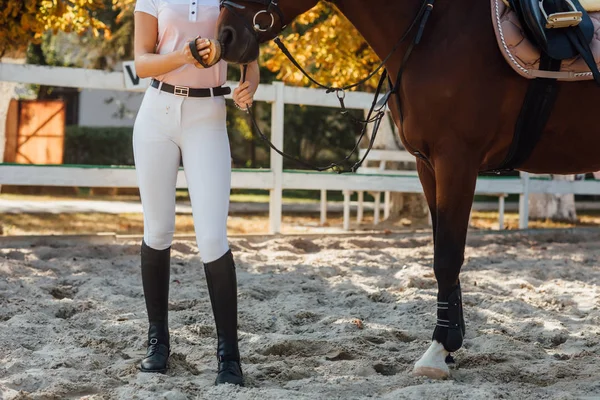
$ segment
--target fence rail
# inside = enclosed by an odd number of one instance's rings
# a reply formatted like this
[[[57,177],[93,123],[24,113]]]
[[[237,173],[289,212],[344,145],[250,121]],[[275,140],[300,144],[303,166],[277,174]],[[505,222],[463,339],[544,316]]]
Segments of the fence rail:
[[[272,150],[270,156],[270,169],[235,169],[232,174],[232,188],[265,189],[270,191],[270,232],[279,233],[281,229],[282,192],[286,189],[357,191],[384,191],[422,193],[422,187],[417,177],[413,174],[360,174],[317,173],[308,171],[297,171],[283,170],[282,158]],[[137,187],[135,170],[131,167],[66,166],[0,164],[0,184],[48,186],[117,187]],[[127,88],[125,73],[121,72],[108,72],[84,69],[0,63],[0,81],[93,89],[142,91],[146,87]],[[600,181],[555,181],[532,177],[522,173],[520,177],[480,177],[477,182],[476,194],[520,194],[520,228],[527,228],[529,193],[566,193],[600,195]],[[254,100],[270,102],[272,107],[271,140],[278,148],[283,149],[284,104],[298,104],[327,107],[338,107],[339,103],[335,95],[326,95],[325,90],[289,87],[280,82],[269,84],[260,84]],[[368,109],[372,102],[372,94],[360,92],[348,92],[345,99],[346,108]],[[176,182],[179,188],[186,188],[185,176],[181,171]],[[238,83],[228,82],[234,88]]]

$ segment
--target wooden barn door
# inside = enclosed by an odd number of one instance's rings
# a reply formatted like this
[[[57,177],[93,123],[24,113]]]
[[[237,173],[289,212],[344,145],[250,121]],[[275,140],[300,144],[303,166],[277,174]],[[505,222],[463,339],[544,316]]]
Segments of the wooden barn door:
[[[63,156],[65,125],[65,103],[60,100],[20,100],[18,104],[16,133],[12,130],[7,130],[5,154],[5,162],[11,162],[25,164],[62,164]]]

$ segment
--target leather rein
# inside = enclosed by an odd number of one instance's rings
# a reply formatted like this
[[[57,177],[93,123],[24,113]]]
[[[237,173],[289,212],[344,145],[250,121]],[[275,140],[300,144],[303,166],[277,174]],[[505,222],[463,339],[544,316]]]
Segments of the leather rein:
[[[275,15],[277,15],[280,26],[278,32],[284,29],[284,15],[278,4],[278,0],[241,0],[237,1],[221,0],[219,7],[228,9],[232,14],[241,19],[247,29],[255,35],[258,41],[259,35],[270,32],[271,37],[284,54],[309,80],[329,93],[335,92],[340,104],[342,114],[348,116],[355,122],[364,124],[360,134],[352,151],[340,161],[331,163],[325,166],[317,166],[290,155],[278,149],[260,129],[251,108],[247,106],[245,110],[250,116],[254,126],[261,139],[268,144],[270,148],[282,156],[315,171],[323,171],[331,169],[339,173],[355,172],[362,164],[367,157],[375,142],[376,136],[385,113],[385,108],[392,93],[396,94],[402,123],[402,116],[399,89],[403,72],[414,47],[420,42],[428,19],[433,9],[435,0],[423,0],[418,12],[409,26],[390,52],[372,72],[358,82],[340,87],[327,86],[315,80],[305,71],[277,36],[274,30],[275,22]],[[344,104],[345,92],[366,82],[376,74],[383,68],[375,93],[373,101],[365,120],[358,119],[350,115]],[[389,77],[385,64],[409,36],[418,25],[418,29],[411,43],[405,53],[394,84]],[[363,157],[348,168],[350,158],[358,149],[360,143],[366,133],[368,123],[373,123],[373,130],[368,147]],[[247,9],[242,3],[255,3],[263,5],[264,9],[256,12],[251,25],[236,11]],[[257,18],[264,14],[270,16],[270,23],[266,26],[261,25]],[[379,99],[384,84],[387,79],[389,90]],[[246,80],[247,64],[245,64],[242,71],[241,82]],[[423,156],[416,151],[412,151],[418,158]],[[400,134],[405,134],[402,128]]]

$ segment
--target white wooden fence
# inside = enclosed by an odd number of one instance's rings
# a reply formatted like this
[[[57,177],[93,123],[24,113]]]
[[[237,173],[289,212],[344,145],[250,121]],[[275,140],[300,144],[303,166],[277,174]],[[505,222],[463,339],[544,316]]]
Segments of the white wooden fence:
[[[234,169],[232,176],[232,187],[246,189],[265,189],[270,191],[270,232],[279,233],[281,229],[282,191],[286,189],[296,189],[344,191],[393,192],[422,193],[422,186],[414,174],[399,172],[395,174],[384,173],[344,174],[289,170],[283,170],[283,159],[271,150],[270,169]],[[57,166],[0,164],[0,184],[97,187],[137,187],[135,171],[132,167]],[[78,88],[141,91],[145,87],[131,88],[124,73],[73,68],[51,67],[0,63],[0,81],[6,81]],[[528,174],[521,174],[521,177],[482,177],[477,181],[476,194],[520,194],[520,228],[526,228],[528,219],[528,193],[567,193],[600,195],[600,181],[556,181],[530,178]],[[289,104],[331,107],[338,107],[339,103],[334,95],[326,95],[324,90],[293,87],[289,87],[280,82],[261,84],[256,93],[255,100],[272,103],[271,139],[276,147],[283,149],[284,105]],[[348,92],[345,99],[346,108],[365,109],[371,107],[372,94],[359,92]],[[185,175],[180,171],[176,187],[186,188]],[[235,87],[237,82],[227,82],[231,87]],[[345,206],[345,215],[350,211]]]

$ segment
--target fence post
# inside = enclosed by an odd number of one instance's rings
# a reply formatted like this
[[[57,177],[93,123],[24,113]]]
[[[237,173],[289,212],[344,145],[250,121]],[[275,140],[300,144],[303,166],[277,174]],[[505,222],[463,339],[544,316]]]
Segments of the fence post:
[[[529,173],[525,172],[519,172],[523,183],[523,191],[520,195],[519,200],[519,229],[528,229],[529,211],[529,204],[530,182],[530,177]]]
[[[357,213],[356,220],[359,225],[363,222],[362,221],[364,213],[364,193],[363,191],[359,191],[357,196],[358,198]]]
[[[505,209],[505,194],[500,194],[498,204],[499,211],[498,228],[500,230],[504,230]]]
[[[283,158],[272,149],[270,151],[270,166],[273,176],[274,182],[273,189],[270,190],[269,214],[270,224],[270,234],[276,234],[281,232],[282,210],[282,196]],[[273,82],[275,95],[275,99],[272,104],[271,133],[271,140],[274,146],[283,151],[284,119],[284,91],[285,87],[283,82]]]
[[[321,189],[320,200],[320,222],[321,226],[324,226],[327,220],[327,190],[325,189]]]
[[[344,198],[343,205],[343,229],[347,232],[350,228],[350,201],[351,191],[349,190],[344,190],[343,193]]]

